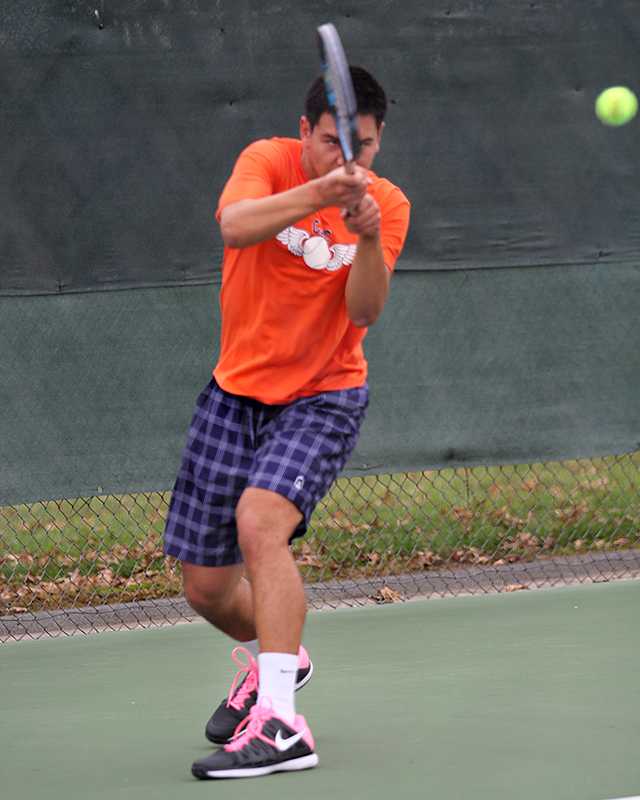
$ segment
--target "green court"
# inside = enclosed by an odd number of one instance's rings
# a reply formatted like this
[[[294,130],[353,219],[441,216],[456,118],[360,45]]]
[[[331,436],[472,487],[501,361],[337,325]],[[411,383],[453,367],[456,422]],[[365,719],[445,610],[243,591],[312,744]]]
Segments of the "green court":
[[[297,695],[298,710],[307,717],[316,739],[321,764],[316,770],[245,780],[197,782],[190,776],[190,761],[209,752],[202,728],[214,704],[223,696],[233,675],[227,640],[203,624],[14,643],[0,649],[2,796],[21,799],[126,798],[173,800],[184,797],[248,798],[390,798],[562,800],[602,800],[640,795],[640,684],[638,680],[640,582],[621,582],[528,592],[410,602],[393,605],[310,613],[304,638],[317,668],[313,681]]]

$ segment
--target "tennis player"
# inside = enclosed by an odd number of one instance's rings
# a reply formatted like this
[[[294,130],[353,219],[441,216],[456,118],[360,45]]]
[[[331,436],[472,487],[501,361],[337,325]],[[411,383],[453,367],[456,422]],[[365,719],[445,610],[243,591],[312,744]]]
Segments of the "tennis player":
[[[295,712],[294,692],[308,681],[314,668],[301,642],[306,606],[302,581],[288,544],[304,534],[315,506],[325,495],[354,448],[368,402],[367,367],[361,343],[384,308],[392,272],[406,239],[410,204],[399,188],[370,170],[380,148],[387,102],[383,89],[364,68],[350,68],[358,105],[359,155],[352,175],[346,170],[321,77],[311,85],[299,125],[300,139],[276,138],[254,142],[241,153],[220,198],[216,216],[225,245],[221,295],[222,324],[220,354],[212,379],[199,397],[170,504],[165,534],[165,552],[182,562],[185,595],[190,605],[216,628],[241,644],[232,654],[239,668],[228,695],[206,724],[206,737],[223,747],[192,765],[197,778],[245,777],[312,767],[319,762],[306,720]]]

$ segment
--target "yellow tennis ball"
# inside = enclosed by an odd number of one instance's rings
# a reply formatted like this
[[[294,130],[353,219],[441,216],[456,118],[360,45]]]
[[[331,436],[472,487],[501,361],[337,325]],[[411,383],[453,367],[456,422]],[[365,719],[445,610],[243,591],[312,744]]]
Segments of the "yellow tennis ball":
[[[629,88],[622,86],[609,87],[601,93],[598,97],[595,104],[595,113],[602,123],[611,126],[620,126],[626,124],[636,115],[638,108],[638,101],[636,96]]]

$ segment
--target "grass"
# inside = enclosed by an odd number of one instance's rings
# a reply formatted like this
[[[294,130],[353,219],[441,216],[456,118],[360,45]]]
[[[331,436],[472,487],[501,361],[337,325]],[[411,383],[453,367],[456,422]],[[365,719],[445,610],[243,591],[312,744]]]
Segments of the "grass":
[[[485,467],[339,479],[315,513],[309,535],[293,545],[297,559],[306,581],[391,574],[463,564],[497,564],[562,554],[640,546],[640,452],[625,456],[568,462],[507,467]],[[168,499],[166,492],[133,495],[83,498],[0,508],[0,613],[165,597],[181,591],[177,565],[162,557],[161,540]]]
[[[593,549],[622,548],[639,543],[640,515],[640,453],[632,456],[557,464],[453,470],[338,481],[322,510],[304,550],[309,554],[308,576],[314,580],[329,577],[337,564],[341,576],[355,570],[360,574],[381,574],[412,568],[427,568],[448,563],[493,563]],[[342,510],[349,507],[349,516]]]

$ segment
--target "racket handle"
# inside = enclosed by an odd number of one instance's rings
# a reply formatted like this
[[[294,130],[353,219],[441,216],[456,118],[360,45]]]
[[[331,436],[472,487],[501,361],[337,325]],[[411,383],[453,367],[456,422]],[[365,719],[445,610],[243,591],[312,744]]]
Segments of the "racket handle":
[[[349,174],[354,174],[355,170],[355,163],[353,160],[345,161],[345,171]],[[345,209],[346,212],[345,216],[349,216],[357,212],[359,206],[356,206],[351,208]]]

